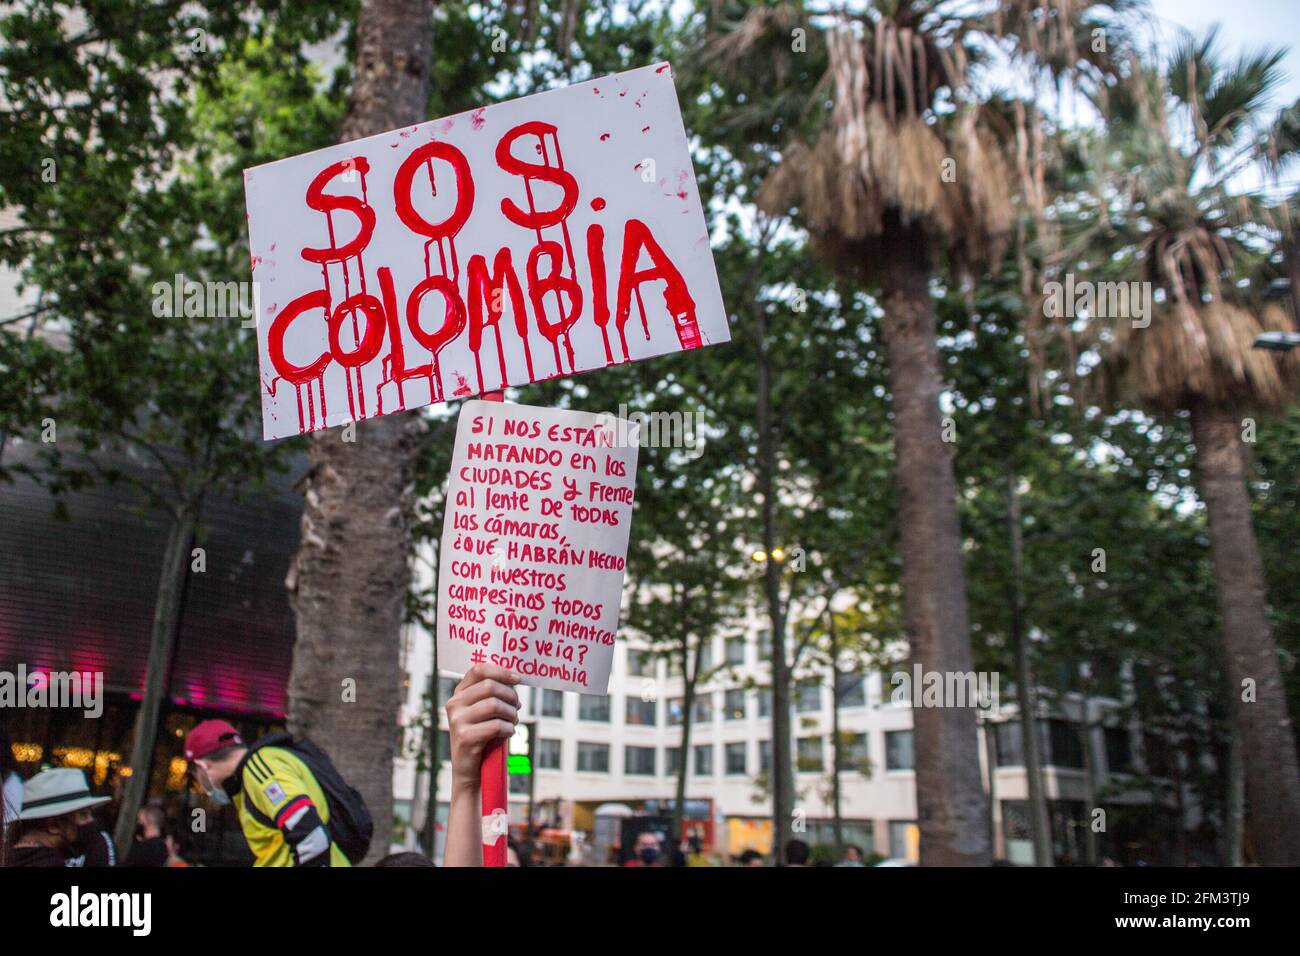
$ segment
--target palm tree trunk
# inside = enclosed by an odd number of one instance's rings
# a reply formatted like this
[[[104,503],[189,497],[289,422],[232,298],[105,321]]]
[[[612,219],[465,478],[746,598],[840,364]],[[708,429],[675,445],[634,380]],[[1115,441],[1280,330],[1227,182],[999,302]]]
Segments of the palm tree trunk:
[[[1226,832],[1224,844],[1224,866],[1239,867],[1244,865],[1243,852],[1243,832],[1245,801],[1245,780],[1239,733],[1234,724],[1230,729],[1225,820]]]
[[[310,735],[329,752],[344,777],[360,790],[376,823],[369,860],[387,854],[392,830],[392,772],[397,736],[395,723],[401,699],[400,632],[409,577],[407,530],[417,417],[392,415],[358,424],[354,442],[345,442],[337,429],[315,434],[310,445],[311,468],[302,523],[302,542],[287,582],[298,628],[289,691],[289,727],[294,734]],[[363,0],[357,27],[356,72],[349,111],[340,133],[343,142],[426,120],[433,37],[434,0]],[[350,679],[355,694],[344,693]]]
[[[893,406],[896,479],[899,491],[905,622],[914,666],[919,663],[925,671],[968,672],[973,670],[952,452],[941,436],[939,397],[942,389],[934,314],[928,284],[930,271],[925,240],[920,230],[891,219],[881,240],[884,325]],[[990,852],[986,820],[987,802],[979,769],[976,706],[972,700],[967,707],[914,708],[913,712],[918,817],[922,865],[988,865]]]
[[[1300,865],[1300,778],[1293,727],[1288,712],[1276,647],[1266,615],[1264,574],[1252,523],[1246,483],[1246,463],[1240,435],[1241,417],[1230,408],[1196,405],[1192,410],[1192,424],[1202,496],[1206,506],[1217,593],[1221,613],[1232,704],[1241,741],[1252,834],[1260,862],[1266,865]],[[1253,682],[1254,694],[1247,694],[1247,682]]]

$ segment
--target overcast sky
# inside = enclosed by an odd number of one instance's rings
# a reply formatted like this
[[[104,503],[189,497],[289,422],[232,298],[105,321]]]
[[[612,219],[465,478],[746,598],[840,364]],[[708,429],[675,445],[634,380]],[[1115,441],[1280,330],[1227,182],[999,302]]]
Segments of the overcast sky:
[[[1163,40],[1161,49],[1168,49],[1174,42],[1180,27],[1190,30],[1199,37],[1216,22],[1220,27],[1220,43],[1232,59],[1241,53],[1271,46],[1285,46],[1289,51],[1283,63],[1286,78],[1273,105],[1279,108],[1300,98],[1300,3],[1294,0],[1151,0]]]

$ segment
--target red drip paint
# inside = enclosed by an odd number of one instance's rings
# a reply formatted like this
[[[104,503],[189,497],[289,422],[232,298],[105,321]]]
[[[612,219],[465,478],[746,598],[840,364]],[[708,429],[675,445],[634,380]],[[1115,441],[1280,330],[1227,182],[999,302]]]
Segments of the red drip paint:
[[[579,190],[576,180],[564,167],[555,126],[538,121],[521,124],[509,131],[498,144],[496,152],[497,163],[504,171],[523,177],[529,210],[526,214],[508,197],[501,201],[502,213],[515,224],[535,231],[537,242],[529,261],[529,294],[537,314],[536,319],[539,329],[552,344],[558,373],[563,371],[558,344],[563,337],[571,371],[574,367],[573,348],[567,332],[580,315],[581,299],[567,218],[576,206]],[[568,277],[562,276],[562,265],[552,260],[552,273],[537,291],[533,287],[538,251],[548,244],[542,229],[560,225],[570,272]],[[560,187],[564,196],[553,210],[538,211],[532,186],[534,178]],[[515,140],[526,135],[537,136],[536,151],[542,155],[542,164],[528,163],[518,159],[510,152]],[[549,322],[542,304],[544,291],[555,290],[558,319],[554,324]],[[546,145],[548,134],[555,143],[556,165],[552,167]],[[577,299],[571,297],[571,307],[567,315],[562,294],[570,289],[577,290]]]
[[[471,114],[471,126],[476,131],[481,130],[485,124],[484,113],[486,108],[481,108],[474,110]]]
[[[453,393],[453,397],[462,397],[471,394],[472,390],[468,382],[460,372],[453,372],[457,382],[457,388]]]
[[[600,137],[600,141],[604,142],[609,140],[611,135],[609,132],[604,132]]]
[[[598,212],[603,210],[606,206],[606,201],[600,197],[595,197],[590,204],[592,209]]]
[[[559,348],[560,339],[564,339],[570,370],[575,369],[574,354],[568,333],[581,314],[583,297],[581,286],[575,278],[562,274],[562,246],[552,241],[544,241],[535,246],[528,260],[527,269],[529,294],[534,307],[538,327],[543,336],[553,344],[557,371],[563,373]],[[543,301],[545,293],[555,290],[559,311],[558,318],[554,323],[546,316]],[[549,272],[544,276],[539,274],[538,265],[543,256],[547,257],[550,264]],[[561,295],[569,296],[570,308],[566,313]]]
[[[626,222],[616,305],[616,322],[626,359],[627,353],[624,329],[630,314],[632,292],[635,290],[645,326],[645,312],[639,287],[646,282],[660,280],[665,281],[664,298],[666,307],[673,316],[675,329],[683,349],[698,347],[700,340],[694,302],[680,273],[665,254],[645,224],[637,219],[630,219]],[[638,271],[637,266],[642,250],[649,254],[653,265],[647,269]]]
[[[593,292],[592,298],[593,308],[593,319],[601,332],[608,367],[613,365],[614,361],[610,346],[607,327],[610,316],[607,294],[606,269],[604,253],[604,229],[598,224],[591,224],[587,231],[586,242],[589,268],[592,280]]]
[[[500,321],[504,311],[504,296],[508,294],[517,332],[523,344],[530,380],[533,374],[528,339],[527,320],[522,291],[509,248],[504,246],[498,251],[490,275],[483,255],[472,256],[468,264],[468,280],[469,347],[474,353],[480,393],[486,390],[481,367],[480,354],[484,330],[490,326],[496,333],[501,388],[507,384],[507,378]],[[487,307],[487,315],[484,319],[485,302]]]

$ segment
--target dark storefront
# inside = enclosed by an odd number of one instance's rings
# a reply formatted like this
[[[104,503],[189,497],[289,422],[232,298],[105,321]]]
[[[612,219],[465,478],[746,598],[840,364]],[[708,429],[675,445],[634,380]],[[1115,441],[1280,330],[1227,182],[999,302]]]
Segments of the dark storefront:
[[[30,479],[19,477],[13,484],[0,484],[0,668],[6,670],[103,672],[104,713],[94,720],[79,710],[14,708],[0,710],[26,777],[47,765],[84,768],[95,790],[116,797],[120,788],[120,768],[129,758],[135,717],[144,680],[155,594],[167,531],[165,516],[141,509],[135,492],[127,484],[102,485],[66,496],[66,517],[56,516],[50,495]],[[149,788],[150,798],[163,800],[174,820],[187,821],[200,799],[186,788],[180,740],[196,721],[215,715],[231,720],[249,740],[283,724],[293,636],[292,620],[283,581],[298,540],[301,500],[286,476],[248,502],[218,497],[208,501],[194,547],[203,549],[203,571],[189,570]],[[193,833],[187,857],[196,862],[239,861],[247,853],[229,810],[220,815],[209,806],[207,833]],[[21,462],[31,449],[11,443],[5,450],[5,465]],[[149,472],[127,460],[113,463],[145,478]]]

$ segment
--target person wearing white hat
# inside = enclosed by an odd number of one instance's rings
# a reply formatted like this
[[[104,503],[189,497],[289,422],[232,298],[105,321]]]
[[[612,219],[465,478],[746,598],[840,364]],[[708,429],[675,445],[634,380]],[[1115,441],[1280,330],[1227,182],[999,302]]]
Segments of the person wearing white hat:
[[[96,797],[91,793],[84,772],[74,768],[52,768],[38,773],[24,784],[22,809],[18,823],[18,835],[5,860],[7,867],[53,867],[113,864],[111,842],[95,823],[91,809],[109,801],[108,797]]]

